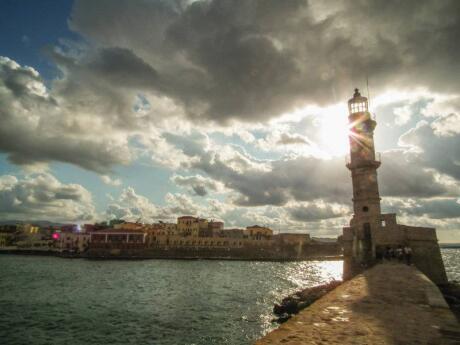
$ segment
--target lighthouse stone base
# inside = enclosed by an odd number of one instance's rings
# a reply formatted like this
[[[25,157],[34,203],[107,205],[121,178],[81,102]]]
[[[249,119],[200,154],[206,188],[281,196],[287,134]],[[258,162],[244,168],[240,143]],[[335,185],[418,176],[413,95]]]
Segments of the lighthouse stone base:
[[[350,227],[343,228],[343,233],[342,240],[344,252],[344,267],[343,276],[344,280],[350,279],[375,263],[383,259],[385,251],[391,248],[395,249],[401,246],[409,246],[412,250],[412,257],[411,262],[430,279],[436,284],[441,285],[447,283],[447,278],[439,247],[435,228],[409,226],[398,224],[396,220],[396,214],[383,214],[373,222],[370,231],[365,231],[361,225],[362,223],[358,220],[354,218],[351,222]]]

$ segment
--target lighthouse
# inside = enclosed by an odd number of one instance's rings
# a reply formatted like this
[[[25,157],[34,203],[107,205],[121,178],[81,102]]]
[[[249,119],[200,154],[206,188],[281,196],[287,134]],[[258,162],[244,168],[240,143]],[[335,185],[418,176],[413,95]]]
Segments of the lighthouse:
[[[380,199],[377,176],[377,170],[380,166],[380,160],[376,159],[374,140],[374,131],[376,127],[376,122],[369,111],[368,99],[360,94],[359,90],[355,88],[353,96],[348,102],[348,114],[350,154],[346,165],[351,173],[353,192],[353,196],[352,200],[354,213],[349,225],[354,229],[354,234],[352,250],[353,264],[357,269],[366,267],[373,262],[376,256],[375,237],[375,233],[381,226],[381,214]]]
[[[348,102],[348,113],[350,154],[345,166],[350,170],[353,190],[353,215],[348,226],[343,228],[341,239],[343,247],[344,263],[343,278],[348,279],[377,263],[385,261],[389,250],[409,246],[413,252],[413,263],[424,273],[437,284],[446,283],[447,279],[438,243],[435,228],[417,227],[398,224],[395,213],[382,214],[377,174],[377,170],[381,164],[380,157],[376,155],[374,141],[374,133],[377,123],[369,111],[368,99],[360,94],[359,90],[355,88],[353,96]]]
[[[381,212],[379,191],[377,177],[377,170],[380,166],[380,161],[376,159],[374,140],[374,132],[376,125],[376,121],[372,119],[371,115],[368,109],[368,99],[360,94],[358,89],[355,89],[354,96],[348,101],[349,117],[348,115],[349,129],[350,158],[347,164],[347,168],[351,171],[353,190],[353,200],[354,218],[359,222],[366,222],[379,217]]]

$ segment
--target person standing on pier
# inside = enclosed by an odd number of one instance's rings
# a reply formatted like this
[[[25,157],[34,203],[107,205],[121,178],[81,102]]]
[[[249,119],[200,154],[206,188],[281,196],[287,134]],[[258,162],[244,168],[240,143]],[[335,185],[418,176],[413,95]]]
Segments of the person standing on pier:
[[[404,248],[404,257],[407,265],[411,265],[412,261],[412,250],[407,244]]]

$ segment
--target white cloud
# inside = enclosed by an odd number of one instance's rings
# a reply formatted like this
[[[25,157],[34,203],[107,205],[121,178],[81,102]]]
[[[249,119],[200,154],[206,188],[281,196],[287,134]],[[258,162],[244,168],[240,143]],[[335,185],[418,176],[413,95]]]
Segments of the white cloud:
[[[401,126],[405,124],[410,120],[412,113],[410,107],[410,105],[405,105],[405,106],[397,108],[394,109],[394,114],[396,115],[395,120],[395,124],[399,126]]]
[[[210,191],[217,192],[223,192],[224,188],[223,184],[217,181],[215,181],[210,178],[204,177],[201,175],[186,176],[176,175],[176,174],[171,177],[171,181],[175,183],[176,185],[190,188],[190,193],[200,196],[206,196]]]
[[[0,215],[3,219],[26,220],[80,221],[86,221],[95,219],[96,215],[91,193],[82,186],[78,184],[65,184],[59,181],[52,175],[48,173],[41,173],[28,175],[24,179],[19,179],[14,176],[6,175],[0,176]]]
[[[108,185],[113,186],[120,186],[122,183],[121,179],[117,178],[113,178],[108,175],[101,175],[100,177],[103,182]]]

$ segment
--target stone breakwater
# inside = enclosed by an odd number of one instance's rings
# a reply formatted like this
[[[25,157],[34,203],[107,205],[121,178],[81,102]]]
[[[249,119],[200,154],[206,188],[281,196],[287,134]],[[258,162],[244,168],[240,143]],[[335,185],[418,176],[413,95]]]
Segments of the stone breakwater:
[[[368,344],[376,345],[427,344],[445,345],[460,344],[460,328],[457,320],[449,308],[437,286],[413,266],[394,263],[387,263],[378,265],[339,286],[290,319],[275,330],[256,342],[255,345],[281,344],[299,345]]]
[[[273,313],[278,317],[274,321],[282,323],[288,320],[292,315],[296,314],[307,307],[326,294],[341,284],[342,282],[337,280],[333,280],[327,283],[311,287],[298,291],[282,299],[280,304],[275,303],[273,310]]]

